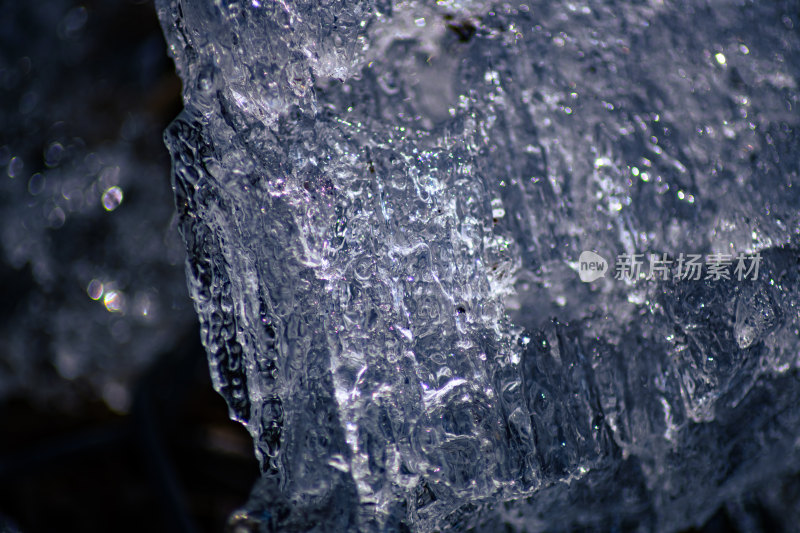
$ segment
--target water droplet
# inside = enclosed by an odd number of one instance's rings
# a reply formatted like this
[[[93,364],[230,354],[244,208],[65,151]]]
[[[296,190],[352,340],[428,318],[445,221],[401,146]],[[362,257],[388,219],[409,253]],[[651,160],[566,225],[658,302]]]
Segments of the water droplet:
[[[96,300],[100,299],[103,293],[103,283],[96,279],[92,279],[87,287],[87,293],[91,299]]]
[[[106,308],[110,312],[121,312],[123,307],[123,296],[121,292],[116,290],[110,290],[105,293],[103,298],[103,302]]]
[[[66,214],[61,207],[56,207],[51,210],[47,217],[48,225],[52,228],[57,229],[63,226],[65,222],[66,218]]]
[[[10,178],[14,178],[20,175],[24,166],[24,164],[21,158],[16,156],[11,158],[8,164],[7,169],[7,173]]]
[[[114,381],[110,381],[103,386],[102,395],[108,406],[115,412],[126,414],[130,407],[131,401],[130,393],[126,387],[119,383]]]
[[[117,186],[114,186],[107,189],[104,193],[102,197],[102,203],[104,207],[107,211],[112,211],[116,209],[121,203],[123,199],[123,193],[121,188]]]
[[[30,179],[28,185],[28,190],[31,195],[37,195],[41,193],[44,189],[46,184],[46,180],[44,176],[39,173],[35,173]]]
[[[85,7],[81,6],[71,9],[62,20],[60,24],[60,35],[64,38],[72,37],[84,27],[88,19],[88,13]]]

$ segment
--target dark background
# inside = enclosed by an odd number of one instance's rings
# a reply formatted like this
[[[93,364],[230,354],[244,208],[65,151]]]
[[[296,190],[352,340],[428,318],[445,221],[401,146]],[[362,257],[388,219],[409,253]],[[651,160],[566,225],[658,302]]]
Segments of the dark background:
[[[168,159],[161,132],[181,109],[181,85],[167,52],[152,2],[125,0],[19,2],[0,1],[0,221],[4,238],[0,257],[0,531],[45,532],[223,531],[228,515],[245,502],[258,471],[249,436],[241,426],[229,420],[225,403],[213,390],[183,276],[183,250],[170,216],[173,208]],[[108,214],[102,207],[95,174],[103,173],[91,167],[91,154],[101,154],[109,167],[118,166],[125,197],[119,208]],[[112,313],[86,295],[86,281],[101,272],[131,296],[127,312]],[[148,322],[135,313],[134,295],[142,293],[161,306],[160,316]],[[69,197],[72,189],[83,191],[87,200],[76,207]],[[47,187],[39,193],[40,176],[46,177]],[[59,350],[64,346],[71,348],[71,360]],[[25,163],[12,169],[15,155]]]

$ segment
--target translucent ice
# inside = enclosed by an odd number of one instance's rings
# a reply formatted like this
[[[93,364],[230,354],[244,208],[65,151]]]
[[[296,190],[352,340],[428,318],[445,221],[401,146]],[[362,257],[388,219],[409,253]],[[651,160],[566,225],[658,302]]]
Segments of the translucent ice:
[[[800,198],[797,72],[800,62],[797,10],[722,2],[713,8],[637,2],[519,4],[494,2],[220,2],[161,0],[157,8],[184,86],[185,109],[167,131],[181,229],[188,248],[187,272],[216,387],[253,436],[263,475],[246,507],[231,521],[269,530],[380,531],[487,528],[569,529],[578,525],[673,529],[704,520],[723,502],[797,467],[798,414],[789,408],[800,394],[798,383],[797,244]],[[607,277],[581,284],[574,263],[584,249],[609,259],[620,253],[758,254],[763,261],[755,279],[626,280]]]

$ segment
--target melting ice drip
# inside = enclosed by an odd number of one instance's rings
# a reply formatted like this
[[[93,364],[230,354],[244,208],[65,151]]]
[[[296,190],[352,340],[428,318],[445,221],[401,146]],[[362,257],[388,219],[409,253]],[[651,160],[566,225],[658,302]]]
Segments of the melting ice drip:
[[[526,525],[530,529],[637,523],[668,530],[704,518],[726,497],[798,465],[793,443],[800,427],[790,406],[797,398],[797,252],[798,202],[797,79],[800,40],[780,7],[677,9],[661,2],[601,5],[470,2],[228,2],[161,0],[158,11],[184,86],[185,109],[166,132],[182,233],[188,248],[187,271],[216,388],[253,436],[263,474],[246,508],[231,521],[268,530],[395,531]],[[763,252],[761,278],[743,286],[736,282],[582,283],[569,265],[588,248],[603,252]],[[765,401],[752,390],[777,379],[788,385]],[[731,437],[745,412],[755,416],[751,432]],[[747,449],[741,468],[721,471],[741,449]],[[570,322],[541,324],[551,314]]]

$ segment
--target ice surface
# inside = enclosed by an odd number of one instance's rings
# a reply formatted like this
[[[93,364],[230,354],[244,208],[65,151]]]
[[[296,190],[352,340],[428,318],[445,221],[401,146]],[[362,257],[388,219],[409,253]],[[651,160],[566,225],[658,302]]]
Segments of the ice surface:
[[[288,531],[393,531],[607,528],[672,530],[705,520],[719,505],[798,469],[798,247],[800,188],[798,172],[800,39],[794,4],[630,2],[230,2],[160,0],[158,11],[184,86],[185,109],[166,132],[182,233],[188,249],[187,272],[216,388],[253,436],[263,475],[247,505],[230,520],[243,528]],[[579,280],[575,262],[583,249],[611,258],[621,253],[761,255],[757,280]]]

